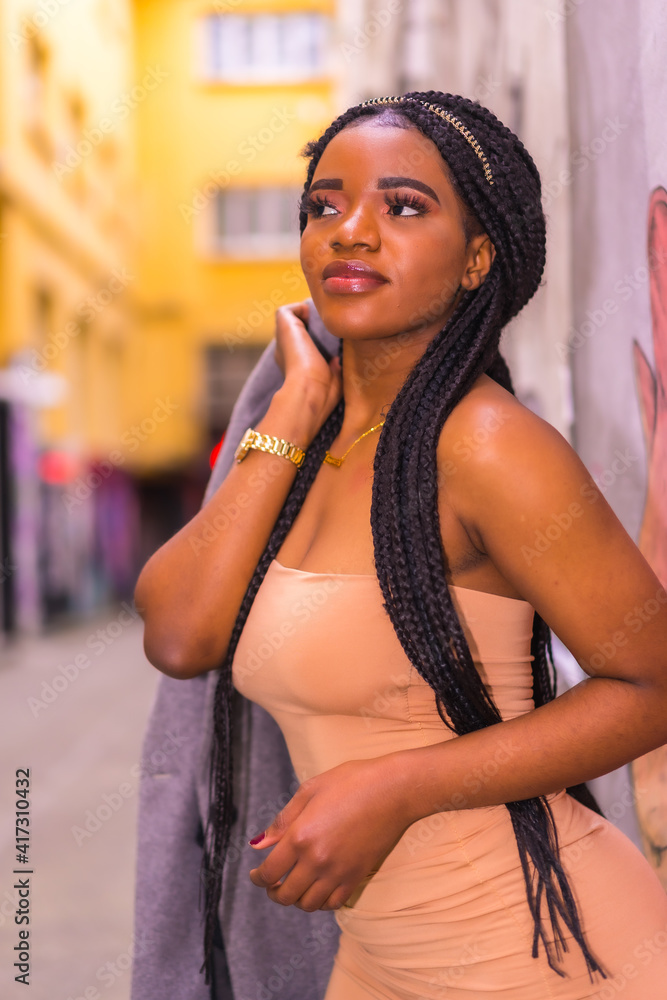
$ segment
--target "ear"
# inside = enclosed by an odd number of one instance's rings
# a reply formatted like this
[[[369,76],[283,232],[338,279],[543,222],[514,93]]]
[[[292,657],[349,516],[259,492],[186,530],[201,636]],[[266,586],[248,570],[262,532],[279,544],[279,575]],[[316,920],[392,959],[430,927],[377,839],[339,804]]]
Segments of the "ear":
[[[462,287],[467,290],[475,290],[483,283],[494,260],[496,251],[487,234],[482,233],[473,237],[468,244],[466,269],[461,280]]]

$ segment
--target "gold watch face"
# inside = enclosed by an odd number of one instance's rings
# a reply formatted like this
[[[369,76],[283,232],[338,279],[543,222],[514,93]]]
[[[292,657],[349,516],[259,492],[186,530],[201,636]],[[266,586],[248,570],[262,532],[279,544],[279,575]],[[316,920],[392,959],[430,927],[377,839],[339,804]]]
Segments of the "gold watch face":
[[[247,429],[236,450],[234,457],[239,462],[243,460],[247,456],[249,449],[249,444],[253,433],[251,429]]]

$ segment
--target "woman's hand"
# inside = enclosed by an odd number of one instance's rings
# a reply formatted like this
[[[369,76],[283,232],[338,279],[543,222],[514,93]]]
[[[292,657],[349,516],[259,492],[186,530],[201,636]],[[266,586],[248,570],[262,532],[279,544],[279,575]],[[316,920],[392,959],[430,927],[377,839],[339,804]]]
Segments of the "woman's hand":
[[[275,395],[296,390],[306,391],[308,404],[318,427],[322,425],[338,403],[342,395],[342,379],[340,361],[336,355],[328,362],[316,346],[305,325],[308,319],[308,304],[304,301],[279,307],[276,311],[275,358],[285,378],[284,384]]]
[[[295,794],[266,830],[264,837],[256,846],[260,848],[277,845],[259,867],[251,870],[250,877],[254,885],[265,888],[270,899],[283,905],[294,905],[306,911],[335,909],[342,906],[363,879],[377,870],[410,824],[397,793],[388,758],[346,762],[303,782]]]

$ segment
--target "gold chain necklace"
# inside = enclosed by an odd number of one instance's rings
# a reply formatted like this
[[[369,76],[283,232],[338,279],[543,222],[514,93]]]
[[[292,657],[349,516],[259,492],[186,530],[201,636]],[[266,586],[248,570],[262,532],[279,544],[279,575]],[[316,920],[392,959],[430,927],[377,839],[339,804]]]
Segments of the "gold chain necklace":
[[[344,460],[355,445],[366,436],[384,425],[385,421],[384,420],[380,423],[375,425],[358,437],[340,458],[334,457],[328,450],[326,453],[323,462],[339,467],[343,464]]]

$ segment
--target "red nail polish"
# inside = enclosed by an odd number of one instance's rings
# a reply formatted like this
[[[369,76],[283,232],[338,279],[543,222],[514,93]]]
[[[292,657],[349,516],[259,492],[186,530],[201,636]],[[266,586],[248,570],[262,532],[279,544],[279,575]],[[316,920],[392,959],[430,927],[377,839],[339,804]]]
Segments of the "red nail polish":
[[[250,846],[255,846],[263,840],[266,834],[266,831],[262,831],[262,832],[249,841]]]

